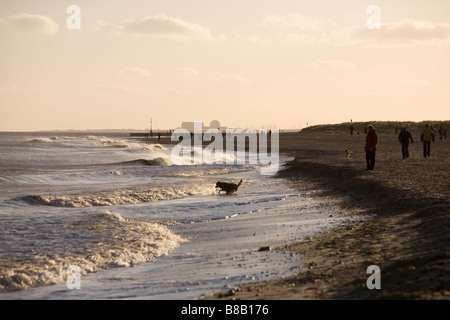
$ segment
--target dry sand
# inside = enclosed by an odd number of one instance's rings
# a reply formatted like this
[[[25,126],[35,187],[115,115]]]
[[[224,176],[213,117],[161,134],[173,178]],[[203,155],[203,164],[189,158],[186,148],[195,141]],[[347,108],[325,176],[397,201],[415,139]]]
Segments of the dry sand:
[[[348,132],[336,132],[331,129],[326,133],[319,130],[299,133],[281,133],[280,138],[280,152],[295,156],[295,160],[278,176],[291,179],[293,185],[302,190],[319,190],[312,196],[332,199],[350,214],[375,215],[361,223],[322,234],[306,242],[295,243],[282,250],[295,250],[303,255],[298,274],[292,277],[264,282],[244,285],[228,292],[219,293],[207,299],[240,299],[244,300],[259,299],[284,299],[450,299],[449,221],[450,163],[450,138],[436,141],[431,147],[431,158],[422,157],[422,146],[417,129],[411,130],[415,143],[410,146],[410,158],[403,160],[400,145],[393,130],[383,132],[378,130],[378,146],[374,171],[366,171],[364,146],[365,134],[352,135]],[[369,290],[366,285],[367,277],[366,270],[369,265],[378,265],[381,270],[381,290]],[[348,148],[353,152],[349,159],[343,151]]]

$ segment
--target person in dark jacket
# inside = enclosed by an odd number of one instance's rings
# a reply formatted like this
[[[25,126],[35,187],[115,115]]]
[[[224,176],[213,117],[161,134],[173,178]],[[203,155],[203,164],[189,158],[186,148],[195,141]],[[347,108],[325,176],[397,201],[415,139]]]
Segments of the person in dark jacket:
[[[409,149],[408,151],[409,146],[409,142],[414,143],[411,133],[404,127],[402,127],[401,130],[400,135],[399,133],[398,140],[400,141],[402,148],[402,153],[403,159],[405,159],[409,157]]]
[[[365,170],[372,170],[374,169],[375,161],[375,156],[377,145],[377,140],[378,138],[373,126],[371,125],[369,126],[368,127],[368,133],[366,137],[366,142],[365,146],[366,156],[367,169]]]

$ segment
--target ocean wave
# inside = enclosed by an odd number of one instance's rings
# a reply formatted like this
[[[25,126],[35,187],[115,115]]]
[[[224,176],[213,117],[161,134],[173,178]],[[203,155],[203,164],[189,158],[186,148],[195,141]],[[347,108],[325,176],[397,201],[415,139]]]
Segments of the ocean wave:
[[[99,136],[87,135],[89,136],[75,137],[63,137],[64,139],[73,140],[89,140],[94,142],[90,143],[95,146],[107,146],[117,148],[131,149],[134,148],[140,148],[143,146],[140,144],[135,142],[131,142],[127,140],[123,139],[114,139],[109,137],[103,136]]]
[[[165,175],[168,177],[199,177],[211,175],[219,175],[229,173],[230,170],[226,168],[222,169],[213,169],[193,170],[185,170],[176,172],[172,172],[168,174]]]
[[[177,199],[199,194],[211,194],[214,189],[214,185],[200,184],[202,185],[189,185],[173,187],[154,187],[150,189],[142,190],[129,190],[93,195],[65,196],[35,195],[26,196],[21,199],[28,203],[36,205],[43,205],[55,207],[76,208],[103,206],[107,206],[130,205],[165,200]]]
[[[144,152],[148,152],[161,151],[167,150],[166,148],[159,144],[154,144],[149,146],[148,146],[143,149]]]
[[[44,138],[37,138],[27,141],[29,143],[51,143],[56,139]]]
[[[25,289],[34,287],[64,283],[68,277],[68,267],[74,265],[80,268],[81,275],[116,267],[132,267],[152,260],[156,257],[170,254],[177,247],[186,240],[171,232],[167,227],[155,223],[134,221],[123,218],[120,214],[107,211],[103,213],[85,214],[59,224],[55,223],[51,226],[45,225],[44,230],[35,233],[35,242],[44,241],[48,243],[54,240],[59,245],[40,248],[35,255],[26,254],[9,259],[8,258],[0,260],[0,291],[9,291]]]
[[[87,135],[89,136],[85,136],[81,137],[81,139],[86,140],[104,140],[111,139],[105,136],[99,136]]]
[[[159,158],[152,159],[146,160],[148,159],[140,159],[122,162],[119,164],[126,165],[134,165],[153,166],[168,166],[173,165],[172,161],[168,158],[159,157]]]
[[[99,139],[101,140],[97,142],[93,142],[92,145],[111,146],[109,147],[120,148],[128,149],[131,148],[138,148],[143,147],[138,143],[134,143],[123,140],[111,139]]]

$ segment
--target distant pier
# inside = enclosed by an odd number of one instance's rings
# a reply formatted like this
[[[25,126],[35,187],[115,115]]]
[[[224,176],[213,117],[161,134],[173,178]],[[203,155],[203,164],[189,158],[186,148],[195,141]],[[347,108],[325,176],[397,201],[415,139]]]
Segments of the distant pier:
[[[161,131],[154,131],[150,133],[151,132],[134,132],[130,133],[130,136],[133,137],[150,137],[157,138],[159,134],[161,137],[166,136],[171,136],[172,131],[170,130],[165,130]]]

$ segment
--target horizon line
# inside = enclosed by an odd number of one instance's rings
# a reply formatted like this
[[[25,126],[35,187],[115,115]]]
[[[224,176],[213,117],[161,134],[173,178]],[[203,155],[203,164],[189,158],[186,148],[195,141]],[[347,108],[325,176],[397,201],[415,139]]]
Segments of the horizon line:
[[[107,128],[97,129],[87,128],[85,129],[53,129],[25,130],[0,130],[0,133],[26,133],[49,132],[120,132],[124,131],[129,132],[147,132],[151,130],[149,128],[142,129],[130,128],[123,129],[117,128]],[[334,123],[329,123],[313,124],[299,128],[273,128],[271,129],[287,130],[291,131],[302,130],[306,128],[329,125],[330,126],[335,126],[347,124],[372,123],[404,123],[404,122],[420,124],[426,122],[431,123],[450,122],[450,120],[423,120],[419,121],[405,120],[371,120],[369,121],[353,121]],[[178,128],[164,128],[152,129],[153,132],[174,130]],[[254,128],[249,128],[245,126],[246,128],[251,129],[256,129]],[[239,129],[243,129],[242,125]]]

